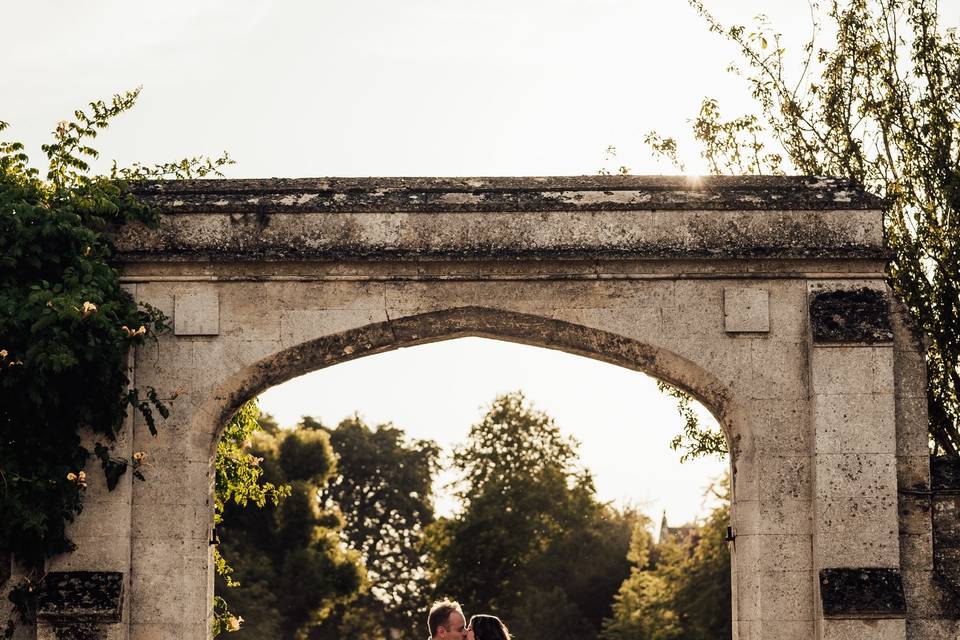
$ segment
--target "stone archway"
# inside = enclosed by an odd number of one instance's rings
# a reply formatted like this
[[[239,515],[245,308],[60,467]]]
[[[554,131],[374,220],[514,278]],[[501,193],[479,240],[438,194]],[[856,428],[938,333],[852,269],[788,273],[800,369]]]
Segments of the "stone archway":
[[[195,413],[197,422],[191,431],[211,433],[211,456],[220,431],[240,405],[268,388],[298,376],[351,360],[395,349],[462,337],[482,337],[559,350],[645,373],[687,390],[712,412],[732,443],[738,442],[741,438],[732,422],[735,411],[730,393],[719,380],[693,362],[677,355],[617,334],[565,321],[489,307],[456,307],[447,309],[400,317],[318,337],[285,349],[238,371],[213,392]]]
[[[268,385],[336,362],[398,347],[464,335],[479,335],[561,349],[651,373],[690,391],[714,411],[729,436],[734,463],[733,558],[735,638],[919,638],[942,622],[923,608],[917,588],[933,581],[924,558],[932,542],[929,515],[898,512],[898,488],[929,488],[922,355],[885,291],[881,203],[856,186],[840,180],[805,178],[587,178],[361,179],[174,182],[149,186],[141,194],[163,213],[159,229],[127,228],[116,239],[125,280],[137,299],[154,304],[173,318],[173,332],[136,354],[135,381],[177,398],[156,439],[134,423],[119,446],[150,453],[148,482],[126,482],[112,494],[91,484],[87,507],[73,530],[79,551],[55,562],[51,569],[111,571],[126,587],[116,620],[101,627],[113,638],[206,638],[212,585],[210,551],[212,450],[219,430],[236,406]],[[64,621],[52,618],[40,626],[53,632]]]

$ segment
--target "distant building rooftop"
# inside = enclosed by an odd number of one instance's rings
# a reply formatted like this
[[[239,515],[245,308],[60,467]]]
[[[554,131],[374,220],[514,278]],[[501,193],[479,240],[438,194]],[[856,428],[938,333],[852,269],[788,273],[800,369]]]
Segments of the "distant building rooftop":
[[[687,524],[671,528],[668,524],[666,512],[664,510],[661,524],[658,544],[663,544],[667,542],[672,542],[695,547],[699,539],[698,527],[693,524]]]

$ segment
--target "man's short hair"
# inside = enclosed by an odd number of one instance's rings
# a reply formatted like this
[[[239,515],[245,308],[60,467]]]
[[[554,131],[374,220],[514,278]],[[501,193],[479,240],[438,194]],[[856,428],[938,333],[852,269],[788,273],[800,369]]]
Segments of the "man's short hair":
[[[456,612],[463,616],[461,605],[455,601],[443,600],[432,605],[428,615],[428,627],[431,638],[435,637],[440,626],[446,627],[451,613]]]

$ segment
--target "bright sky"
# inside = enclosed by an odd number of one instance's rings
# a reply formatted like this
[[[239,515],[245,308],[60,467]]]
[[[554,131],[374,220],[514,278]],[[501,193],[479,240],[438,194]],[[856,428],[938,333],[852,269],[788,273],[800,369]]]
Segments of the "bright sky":
[[[601,0],[377,0],[270,2],[262,0],[171,0],[160,5],[123,0],[75,2],[34,0],[2,3],[7,63],[0,77],[0,115],[35,156],[56,123],[90,100],[143,84],[144,92],[136,109],[118,121],[99,145],[106,160],[160,162],[192,154],[229,152],[239,163],[228,171],[231,177],[413,175],[572,175],[597,173],[608,145],[618,146],[621,160],[638,173],[671,172],[651,161],[641,139],[648,130],[682,134],[704,95],[717,97],[733,116],[746,107],[744,85],[725,71],[736,50],[707,29],[685,1]],[[807,0],[705,0],[725,20],[749,22],[756,13],[767,12],[773,23],[796,35],[796,50],[809,28]]]
[[[464,338],[408,348],[355,360],[309,374],[275,387],[261,396],[261,408],[273,414],[283,426],[293,425],[304,414],[314,415],[330,426],[357,410],[371,425],[391,421],[414,437],[436,439],[449,453],[465,440],[470,425],[479,421],[494,396],[521,388],[536,407],[554,417],[563,432],[580,440],[582,463],[594,473],[600,499],[639,507],[658,522],[664,508],[672,524],[688,521],[702,512],[705,485],[722,475],[727,463],[717,458],[679,463],[679,454],[669,449],[669,441],[681,427],[674,401],[656,390],[655,381],[644,374],[564,352],[480,338]],[[449,513],[456,504],[442,489],[456,476],[446,472],[438,483],[438,512]],[[713,421],[704,411],[703,419]]]
[[[271,2],[261,0],[171,1],[160,3],[35,1],[3,3],[6,61],[0,79],[0,119],[12,123],[6,138],[22,140],[37,163],[54,125],[91,100],[143,84],[140,103],[95,142],[104,155],[96,167],[107,168],[110,160],[151,163],[228,150],[238,163],[226,171],[229,177],[488,175],[577,175],[625,164],[635,173],[671,173],[671,168],[653,163],[641,140],[650,129],[679,136],[681,143],[703,96],[716,97],[730,117],[749,110],[744,84],[724,70],[737,57],[734,48],[708,31],[685,1],[599,0],[378,0]],[[372,422],[392,420],[415,437],[428,437],[450,445],[459,441],[496,393],[519,388],[583,443],[584,462],[595,472],[601,498],[642,505],[656,520],[664,507],[676,523],[700,512],[704,487],[723,470],[720,461],[681,465],[666,443],[680,426],[672,401],[659,396],[652,381],[636,373],[569,355],[504,343],[466,339],[394,352],[341,365],[288,383],[264,395],[262,406],[288,425],[306,413],[332,424],[357,410]],[[785,34],[789,53],[798,51],[810,28],[807,1],[705,0],[724,22],[748,22],[761,11]],[[618,159],[605,160],[607,145],[617,145]],[[685,155],[692,170],[700,167],[687,145]]]

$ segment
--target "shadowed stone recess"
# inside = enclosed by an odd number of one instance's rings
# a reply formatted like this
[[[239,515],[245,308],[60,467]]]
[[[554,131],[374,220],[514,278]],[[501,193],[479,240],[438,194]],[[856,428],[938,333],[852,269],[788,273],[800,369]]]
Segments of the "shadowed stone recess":
[[[960,490],[960,460],[944,457],[933,457],[931,460],[931,482],[933,490]]]
[[[903,617],[906,612],[906,604],[901,574],[897,569],[870,568],[832,568],[821,570],[819,575],[823,614],[829,617]]]
[[[810,304],[810,318],[814,341],[821,343],[835,343],[852,342],[871,343],[892,342],[893,336],[887,300],[882,292],[867,288],[862,289],[829,291],[816,294]]]
[[[43,580],[38,598],[38,620],[53,623],[61,626],[66,623],[119,622],[121,617],[123,582],[123,574],[119,572],[79,571],[49,572]]]
[[[934,548],[934,564],[938,581],[949,590],[951,602],[947,603],[955,615],[960,609],[960,460],[943,457],[931,458],[932,507]]]
[[[59,624],[54,627],[54,633],[57,640],[104,640],[107,636],[105,630],[99,625],[91,623],[82,622],[73,623]]]

